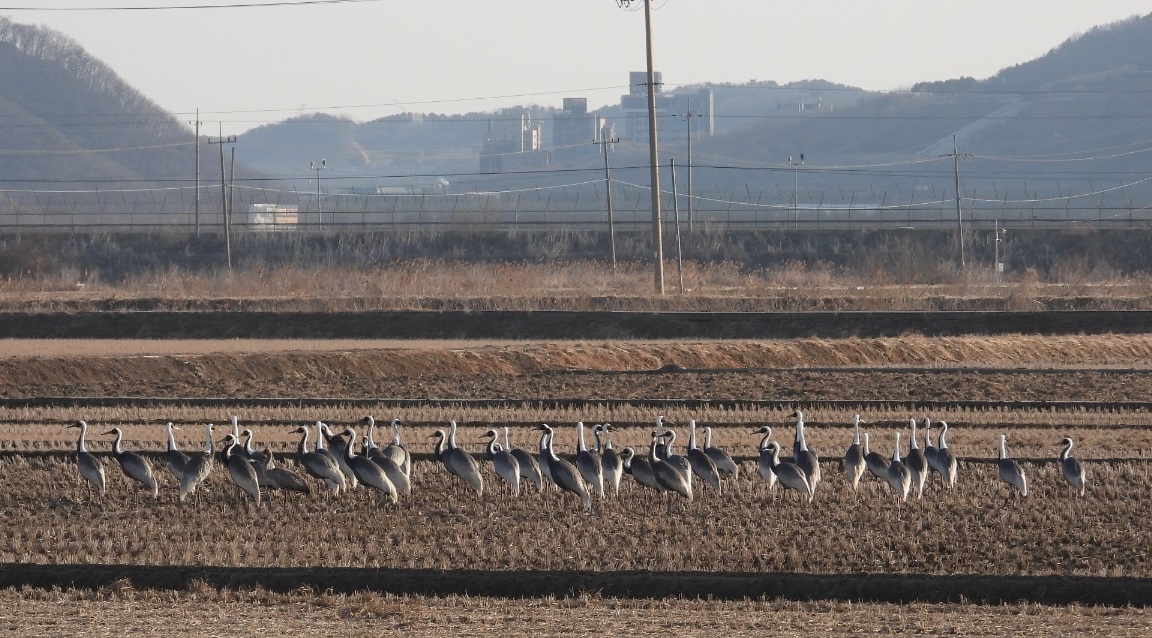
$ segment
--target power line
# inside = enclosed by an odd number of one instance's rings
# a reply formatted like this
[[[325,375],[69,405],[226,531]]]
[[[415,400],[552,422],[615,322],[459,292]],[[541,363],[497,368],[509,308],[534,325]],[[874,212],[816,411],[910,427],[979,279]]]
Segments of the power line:
[[[263,8],[321,5],[372,3],[385,1],[383,0],[282,0],[271,2],[258,2],[157,6],[103,6],[81,7],[56,7],[0,6],[0,11],[34,11],[57,12],[127,11],[157,11],[180,10],[223,9],[248,8]]]

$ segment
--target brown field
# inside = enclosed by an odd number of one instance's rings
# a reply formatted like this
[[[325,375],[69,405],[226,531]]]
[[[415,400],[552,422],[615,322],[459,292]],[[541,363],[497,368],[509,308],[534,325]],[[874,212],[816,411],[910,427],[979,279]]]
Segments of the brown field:
[[[402,344],[289,345],[287,352],[180,344],[52,344],[31,355],[13,350],[0,361],[0,390],[8,397],[221,397],[219,405],[129,403],[117,406],[2,405],[0,411],[0,585],[33,585],[20,566],[98,566],[126,570],[128,584],[103,588],[6,590],[1,622],[13,632],[65,634],[132,621],[148,636],[147,618],[162,618],[166,605],[210,633],[236,636],[240,630],[219,620],[247,605],[257,626],[292,630],[316,621],[319,634],[360,635],[371,631],[448,634],[604,633],[649,622],[655,611],[690,634],[845,633],[855,618],[902,633],[1115,635],[1146,633],[1152,514],[1151,413],[1142,405],[1152,394],[1152,336],[929,338],[674,343]],[[405,420],[404,440],[417,455],[413,498],[383,509],[362,489],[335,503],[294,495],[253,508],[238,502],[225,474],[218,466],[199,505],[176,503],[174,482],[157,458],[162,498],[135,503],[112,458],[104,457],[111,492],[89,501],[71,460],[76,432],[63,426],[80,417],[91,423],[90,450],[107,452],[111,426],[126,430],[126,447],[153,455],[163,449],[162,422],[180,423],[179,446],[198,450],[204,422],[225,423],[232,412],[291,467],[295,425],[322,419],[335,425],[355,422],[366,412]],[[554,490],[511,500],[488,469],[483,499],[464,492],[428,455],[430,433],[453,419],[462,423],[460,442],[476,453],[479,433],[489,424],[511,423],[513,445],[535,447],[531,423],[549,422],[561,429],[557,446],[572,451],[575,421],[616,423],[616,445],[642,446],[657,413],[681,424],[691,418],[717,427],[714,443],[744,458],[742,474],[717,496],[699,484],[693,504],[656,498],[627,482],[620,497],[597,502],[595,515],[582,514],[573,499]],[[893,433],[912,417],[950,421],[949,446],[964,460],[956,493],[932,485],[921,502],[894,503],[887,486],[871,479],[859,495],[848,490],[837,460],[851,439],[850,419],[861,412],[876,449],[890,453]],[[1036,402],[914,411],[881,403],[809,411],[808,442],[822,455],[825,478],[812,506],[764,489],[755,471],[753,426],[768,422],[788,448],[792,404],[816,399]],[[620,572],[648,574],[670,591],[699,591],[712,575],[734,575],[766,601],[640,600],[565,587],[530,600],[417,596],[456,570],[475,570],[473,593],[505,590],[540,569],[594,580]],[[803,591],[810,598],[882,600],[873,585],[852,596],[836,581],[866,575],[938,578],[939,598],[910,592],[908,605],[774,601],[793,574],[819,577]],[[193,586],[193,568],[259,569],[302,568],[318,583],[339,583],[334,593],[246,591],[222,584]],[[1092,474],[1088,498],[1076,499],[1055,470],[1056,441],[1072,435]],[[952,605],[941,602],[1034,600],[1059,584],[1076,590],[1069,600],[1125,600],[1138,608]],[[1014,499],[995,475],[994,436],[1009,435],[1009,453],[1026,461],[1031,494]],[[335,397],[321,404],[294,407],[243,402],[244,397]],[[736,399],[734,407],[665,405],[657,412],[644,399]],[[979,578],[1045,579],[1017,598]],[[420,398],[509,399],[502,405],[390,404]],[[630,399],[625,403],[576,407],[539,403],[539,399]],[[1049,409],[1044,401],[1115,401],[1120,407]],[[409,571],[404,583],[389,583],[380,568]],[[176,578],[179,586],[152,590],[149,579]],[[79,611],[67,619],[49,610],[58,603]],[[347,400],[380,398],[370,409]],[[168,575],[145,570],[172,567]]]
[[[351,636],[401,635],[416,637],[495,635],[510,637],[626,635],[651,631],[656,626],[674,628],[680,636],[764,636],[860,635],[1071,636],[1145,636],[1152,627],[1146,608],[1010,604],[993,606],[780,601],[627,600],[585,595],[568,598],[512,599],[463,596],[435,597],[382,595],[369,592],[341,595],[301,591],[279,594],[262,590],[218,591],[199,582],[184,591],[144,592],[122,582],[97,590],[0,590],[0,621],[4,633],[15,635],[79,636],[111,631],[120,635],[171,636],[175,630],[182,635],[249,636],[255,631],[284,635]]]

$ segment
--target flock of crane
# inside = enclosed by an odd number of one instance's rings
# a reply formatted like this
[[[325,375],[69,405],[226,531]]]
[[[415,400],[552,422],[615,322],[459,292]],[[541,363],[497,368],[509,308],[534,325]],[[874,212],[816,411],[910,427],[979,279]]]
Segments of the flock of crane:
[[[586,445],[584,423],[578,423],[574,463],[558,455],[553,446],[555,429],[545,423],[533,428],[541,433],[536,453],[510,446],[507,426],[486,431],[485,457],[498,477],[508,484],[511,496],[518,497],[524,481],[541,492],[549,483],[578,497],[584,509],[592,512],[593,496],[603,499],[609,489],[617,496],[624,476],[631,475],[640,486],[692,500],[694,478],[721,495],[725,479],[738,477],[739,466],[725,450],[711,446],[711,427],[702,428],[703,444],[698,446],[696,421],[690,421],[686,454],[674,453],[677,434],[662,417],[657,417],[647,457],[638,456],[632,447],[613,448],[610,423],[591,426],[593,446]],[[374,442],[375,420],[370,415],[361,420],[367,431],[360,439],[352,426],[336,434],[326,424],[317,420],[315,442],[309,447],[310,427],[300,425],[296,458],[301,468],[325,491],[334,496],[361,485],[379,493],[380,501],[395,503],[411,494],[412,457],[400,440],[399,419],[390,422],[391,440],[382,447]],[[276,465],[270,452],[253,450],[251,430],[240,431],[237,417],[233,417],[217,460],[213,424],[205,424],[205,446],[202,452],[187,454],[176,448],[172,422],[166,424],[167,443],[166,466],[179,482],[179,500],[198,499],[197,489],[220,462],[240,491],[258,505],[263,491],[311,492],[310,482],[298,473]],[[854,491],[868,472],[888,484],[897,500],[906,501],[912,493],[921,498],[930,475],[935,471],[947,489],[956,487],[958,462],[947,446],[948,423],[940,421],[937,445],[933,444],[930,419],[924,419],[924,448],[918,447],[917,420],[911,419],[908,453],[901,457],[901,432],[896,432],[892,457],[871,450],[869,434],[861,432],[859,415],[855,417],[853,439],[841,462]],[[759,427],[757,471],[767,486],[796,491],[800,500],[812,501],[821,478],[820,457],[807,446],[803,412],[797,411],[791,415],[796,421],[791,461],[780,460],[781,445],[772,439],[772,427]],[[435,459],[479,496],[485,488],[479,460],[457,445],[455,420],[447,430],[433,432]],[[112,454],[138,495],[141,488],[156,498],[159,491],[150,461],[122,447],[123,432],[116,427],[104,434],[115,436]],[[78,471],[90,490],[105,495],[106,477],[101,459],[86,450],[87,422],[78,421],[77,460]],[[997,465],[1000,478],[1023,497],[1028,495],[1027,477],[1021,465],[1006,455],[1006,435],[998,435],[999,455]],[[1061,473],[1078,495],[1086,494],[1086,477],[1083,465],[1069,454],[1074,441],[1064,437],[1059,461]]]

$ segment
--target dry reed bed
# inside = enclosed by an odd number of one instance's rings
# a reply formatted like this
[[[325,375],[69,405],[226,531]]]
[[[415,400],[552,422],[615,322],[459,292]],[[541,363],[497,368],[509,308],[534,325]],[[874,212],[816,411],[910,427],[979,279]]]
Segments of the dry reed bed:
[[[360,489],[333,505],[315,495],[280,497],[256,510],[236,500],[236,490],[219,466],[205,487],[201,505],[175,503],[175,482],[157,462],[162,485],[160,501],[134,504],[128,487],[111,459],[106,460],[111,492],[89,505],[70,455],[33,456],[13,455],[0,460],[0,508],[7,522],[0,534],[0,563],[177,565],[529,570],[622,570],[847,573],[1130,576],[1152,578],[1152,557],[1141,549],[1152,544],[1152,501],[1138,496],[1152,491],[1152,469],[1144,462],[1102,462],[1090,464],[1092,487],[1087,498],[1075,498],[1052,463],[1025,464],[1030,480],[1030,496],[1014,499],[990,463],[963,463],[957,492],[947,493],[932,485],[923,500],[896,504],[887,485],[870,479],[859,495],[851,492],[835,460],[827,460],[815,504],[798,504],[794,495],[769,494],[749,460],[720,497],[698,484],[696,502],[662,499],[626,480],[620,497],[597,504],[595,515],[583,514],[574,498],[552,490],[511,500],[487,467],[484,498],[468,493],[433,460],[415,463],[412,498],[395,507],[377,507],[375,497]]]
[[[488,634],[510,637],[626,635],[654,624],[675,627],[681,635],[775,636],[858,635],[882,632],[902,635],[1043,636],[1135,635],[1146,632],[1151,621],[1146,609],[1020,604],[985,606],[962,604],[882,604],[835,602],[658,600],[618,600],[586,595],[572,598],[508,599],[457,596],[433,597],[364,593],[337,595],[304,591],[279,595],[265,590],[219,591],[201,585],[182,592],[137,590],[128,583],[101,590],[0,589],[0,618],[8,631],[21,635],[80,635],[103,629],[136,636],[170,636],[174,625],[189,635],[250,636],[252,626],[272,634],[322,636],[375,636],[399,631],[412,638]]]

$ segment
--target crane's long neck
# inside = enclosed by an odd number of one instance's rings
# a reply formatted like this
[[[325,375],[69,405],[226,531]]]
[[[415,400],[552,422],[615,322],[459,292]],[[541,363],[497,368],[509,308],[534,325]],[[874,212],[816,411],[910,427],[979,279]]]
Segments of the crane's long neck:
[[[307,445],[309,434],[308,428],[304,427],[306,428],[302,428],[302,436],[300,441],[298,445],[298,456],[303,457],[306,453],[307,449]]]
[[[166,426],[167,434],[167,447],[168,451],[173,451],[177,449],[174,437],[173,425],[170,421]]]
[[[317,451],[325,449],[325,441],[322,422],[318,421],[316,425],[317,437],[315,447]]]
[[[391,444],[398,446],[401,444],[399,427],[399,423],[398,419],[393,419],[390,425],[392,436]]]
[[[1070,452],[1073,446],[1073,443],[1071,439],[1067,439],[1064,445],[1064,448],[1060,456],[1060,460],[1064,461],[1068,459],[1070,455]]]
[[[447,446],[450,449],[454,449],[457,447],[456,438],[457,425],[455,421],[451,421],[448,435]]]
[[[345,452],[346,458],[350,463],[356,457],[355,446],[356,446],[357,438],[354,429],[349,428],[348,433],[348,441],[345,447]]]
[[[711,426],[704,427],[704,448],[711,448],[712,430]]]
[[[253,447],[253,434],[251,430],[247,429],[244,431],[245,439],[245,450],[250,456],[254,454],[255,451]]]
[[[230,417],[231,428],[231,432],[234,438],[238,441],[240,437],[240,431],[238,425],[238,417],[234,416]]]
[[[858,414],[854,421],[854,433],[853,444],[858,446],[861,442],[860,434],[860,426],[859,424],[860,420]]]
[[[602,431],[602,427],[593,427],[594,450],[597,452],[601,452],[602,448],[603,448],[600,433]]]
[[[366,445],[368,449],[373,449],[377,448],[374,438],[375,421],[370,419],[369,423],[366,441],[367,441]]]
[[[212,433],[213,432],[211,424],[205,425],[205,435],[206,439],[205,446],[205,453],[211,456],[214,452],[214,447]]]
[[[941,432],[940,430],[938,445],[939,449],[947,449],[946,434],[948,430],[948,426],[946,422],[944,422],[941,427]]]
[[[917,436],[917,425],[915,419],[910,419],[911,432],[910,437],[910,449],[918,449]]]
[[[511,450],[509,439],[509,426],[503,426],[503,443],[505,449]]]
[[[119,456],[123,453],[122,446],[123,431],[117,429],[113,447],[113,452],[114,456]]]
[[[501,449],[497,441],[497,436],[493,432],[493,436],[486,446],[486,452],[489,457],[493,456]]]
[[[651,462],[657,462],[661,460],[659,456],[659,446],[658,441],[662,438],[658,435],[654,435],[652,439],[650,451],[650,458]]]
[[[863,433],[863,448],[865,455],[870,454],[870,433]]]
[[[761,451],[767,449],[768,445],[769,438],[771,437],[772,433],[771,429],[767,428],[757,448]]]
[[[578,430],[578,445],[577,449],[579,452],[583,452],[587,451],[584,434],[584,426],[583,422],[578,422],[577,426]]]
[[[546,444],[549,457],[553,462],[557,462],[560,460],[554,450],[552,446],[553,443],[554,433],[550,430],[546,432],[547,443]]]
[[[80,433],[78,437],[77,444],[77,452],[87,452],[85,439],[86,437],[87,425],[85,422],[81,422],[80,429]]]
[[[771,463],[774,468],[780,464],[779,457],[780,449],[778,445],[770,445],[768,449],[770,453],[771,457]]]
[[[895,435],[895,445],[892,460],[895,463],[900,463],[901,459],[899,452],[901,434],[898,431]]]
[[[689,427],[690,431],[688,447],[691,451],[697,449],[696,424],[694,420],[690,420]]]

